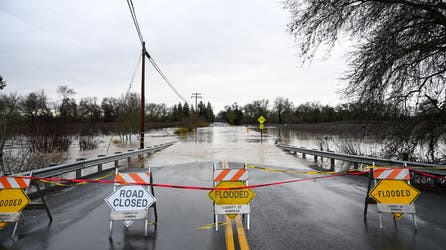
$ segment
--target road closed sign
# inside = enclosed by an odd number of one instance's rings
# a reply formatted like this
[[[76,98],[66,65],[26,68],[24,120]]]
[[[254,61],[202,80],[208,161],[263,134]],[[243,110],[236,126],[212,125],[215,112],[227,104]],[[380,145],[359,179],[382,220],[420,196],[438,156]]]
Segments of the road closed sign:
[[[144,210],[150,207],[156,200],[148,190],[142,186],[131,185],[129,186],[123,186],[118,189],[109,195],[105,200],[108,205],[115,211],[129,211]]]
[[[109,206],[112,210],[111,215],[111,220],[121,220],[128,227],[133,223],[135,219],[141,219],[148,218],[148,214],[147,209],[157,200],[147,189],[142,186],[134,185],[120,187],[104,199]]]

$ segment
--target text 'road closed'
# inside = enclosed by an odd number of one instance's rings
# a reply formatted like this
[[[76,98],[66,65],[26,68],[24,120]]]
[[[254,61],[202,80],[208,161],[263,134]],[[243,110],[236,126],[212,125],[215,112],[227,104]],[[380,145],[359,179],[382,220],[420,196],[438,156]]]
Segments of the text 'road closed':
[[[142,210],[146,209],[152,205],[156,200],[148,191],[147,189],[141,186],[124,186],[111,193],[105,200],[111,208],[115,211],[129,211]]]

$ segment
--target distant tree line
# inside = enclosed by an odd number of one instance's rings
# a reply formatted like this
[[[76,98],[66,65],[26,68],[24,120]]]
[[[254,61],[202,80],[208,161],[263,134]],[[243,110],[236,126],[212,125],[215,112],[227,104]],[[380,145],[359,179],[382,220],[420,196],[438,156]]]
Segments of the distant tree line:
[[[224,121],[234,125],[245,124],[251,124],[258,123],[257,120],[261,115],[265,117],[268,123],[283,124],[306,123],[337,122],[335,121],[386,121],[398,119],[401,115],[400,109],[394,106],[381,104],[367,105],[363,105],[356,103],[349,103],[339,104],[333,107],[328,105],[323,105],[318,102],[308,102],[300,105],[296,105],[287,98],[281,97],[277,97],[271,106],[269,100],[263,99],[253,101],[241,107],[235,103],[229,106],[225,106],[223,110],[217,114],[217,119]]]
[[[54,121],[71,122],[87,122],[91,123],[106,122],[124,122],[137,123],[136,120],[140,119],[141,101],[138,93],[128,93],[124,94],[119,97],[106,97],[99,101],[97,97],[82,97],[78,103],[74,97],[76,93],[74,90],[66,86],[60,86],[56,89],[60,99],[55,102],[50,102],[45,92],[41,90],[29,93],[23,96],[16,93],[4,94],[0,94],[0,108],[3,116],[7,115],[4,119],[17,122],[50,122]],[[180,122],[192,116],[196,116],[204,122],[213,122],[214,118],[213,108],[209,102],[207,104],[200,102],[196,109],[187,103],[174,105],[171,108],[164,104],[147,103],[145,107],[145,120],[152,122]],[[6,114],[6,107],[10,108]],[[5,85],[2,79],[2,87]]]

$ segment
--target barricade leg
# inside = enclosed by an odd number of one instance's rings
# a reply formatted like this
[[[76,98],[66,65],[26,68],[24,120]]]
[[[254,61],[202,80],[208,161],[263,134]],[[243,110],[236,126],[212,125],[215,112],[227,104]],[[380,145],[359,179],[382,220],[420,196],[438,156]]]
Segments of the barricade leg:
[[[148,236],[148,219],[145,219],[145,231],[144,236]]]
[[[416,216],[415,214],[412,214],[413,219],[413,223],[416,231],[418,229],[417,225]]]
[[[157,226],[158,218],[157,211],[156,201],[153,205],[155,220],[155,229]],[[150,170],[149,168],[150,176],[150,184],[153,184],[153,175],[151,171]],[[155,196],[154,189],[153,185],[150,185],[151,192],[153,196],[154,198]]]
[[[19,222],[18,220],[16,223],[15,221],[15,224],[11,238],[11,240],[15,241],[14,240],[16,232]]]
[[[382,213],[378,212],[379,222],[380,228],[381,230],[383,226],[382,223],[382,219],[381,214]]]
[[[113,222],[111,219],[109,222],[109,238],[112,238],[112,230]]]
[[[217,214],[213,214],[215,215],[215,226],[217,232],[218,230],[218,215]]]

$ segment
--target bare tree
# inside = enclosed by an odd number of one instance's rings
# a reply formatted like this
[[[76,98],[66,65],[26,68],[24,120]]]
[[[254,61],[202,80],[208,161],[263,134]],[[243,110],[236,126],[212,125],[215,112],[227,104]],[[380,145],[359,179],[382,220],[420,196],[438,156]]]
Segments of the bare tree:
[[[5,147],[7,142],[11,140],[15,131],[13,131],[14,128],[13,123],[18,120],[19,115],[18,112],[19,99],[20,99],[16,93],[7,95],[5,94],[0,95],[0,169],[3,173],[7,173],[5,166],[4,159]]]
[[[428,142],[429,155],[433,156],[438,141],[445,132],[444,127],[446,123],[446,83],[445,79],[446,65],[446,2],[438,0],[339,0],[335,1],[317,0],[287,0],[285,6],[292,12],[292,20],[289,26],[290,31],[296,38],[299,50],[305,61],[311,60],[318,48],[327,48],[329,52],[340,37],[349,37],[357,43],[356,49],[350,54],[350,70],[346,73],[345,78],[348,82],[344,90],[346,96],[361,103],[391,103],[404,108],[406,116],[419,116],[428,109],[430,115],[427,119],[428,123],[423,122],[423,127],[416,121],[405,127],[405,136],[410,137],[404,147],[409,147],[408,151],[414,151],[416,147]]]
[[[272,113],[277,117],[277,122],[281,124],[288,121],[288,116],[292,113],[294,105],[288,98],[278,97],[277,97],[274,102]]]
[[[6,82],[0,74],[0,90],[1,90],[6,87]]]
[[[29,121],[33,122],[38,118],[51,116],[51,113],[48,102],[48,98],[43,90],[41,90],[36,92],[32,92],[25,96],[20,102],[19,108],[23,113]]]
[[[59,107],[58,108],[59,114],[63,121],[64,120],[75,120],[77,117],[77,105],[74,99],[75,98],[71,98],[77,93],[74,90],[65,85],[60,85],[62,86],[58,86],[56,92],[62,97],[62,101]]]
[[[245,122],[250,123],[257,123],[257,119],[262,115],[266,117],[268,117],[269,110],[268,109],[269,104],[269,100],[265,99],[260,99],[262,100],[256,100],[249,103],[244,106],[243,109],[245,116]]]

